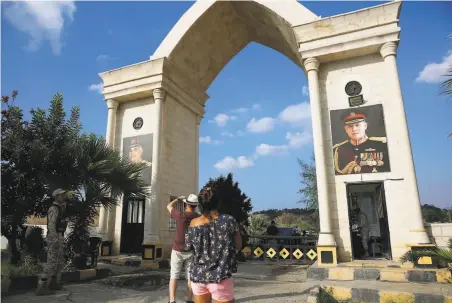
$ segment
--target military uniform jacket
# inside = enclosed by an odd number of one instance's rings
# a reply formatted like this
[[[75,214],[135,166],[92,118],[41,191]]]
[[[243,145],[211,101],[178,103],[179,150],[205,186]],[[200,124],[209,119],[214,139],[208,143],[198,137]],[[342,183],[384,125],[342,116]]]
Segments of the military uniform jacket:
[[[48,209],[47,224],[47,238],[50,240],[55,240],[59,238],[64,237],[64,233],[67,227],[67,223],[64,210],[60,205],[55,203]]]
[[[348,174],[368,173],[385,172],[389,172],[390,168],[387,145],[386,142],[386,137],[369,137],[366,141],[359,145],[354,145],[348,140],[338,144],[333,147],[334,157],[334,167],[337,175]]]

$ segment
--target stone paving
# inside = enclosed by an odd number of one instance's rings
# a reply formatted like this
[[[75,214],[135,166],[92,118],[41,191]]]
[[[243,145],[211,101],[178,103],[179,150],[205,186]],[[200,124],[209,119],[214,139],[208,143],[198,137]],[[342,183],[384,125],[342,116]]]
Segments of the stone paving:
[[[304,302],[308,297],[310,286],[302,287],[303,282],[306,278],[306,267],[289,267],[255,264],[242,264],[235,278],[236,302],[276,302]],[[121,287],[106,285],[100,281],[90,283],[72,284],[66,285],[65,289],[52,296],[42,297],[37,297],[31,292],[9,296],[2,298],[2,302],[9,303],[54,303],[58,302],[89,303],[105,302],[118,303],[135,303],[154,302],[159,303],[168,302],[168,290],[167,282],[159,286],[152,285],[146,282],[130,287]],[[108,265],[99,266],[112,268],[115,275],[124,276],[131,273],[136,275],[147,271],[140,269]],[[180,280],[177,302],[185,302],[186,283]],[[168,273],[160,272],[167,278]]]
[[[452,286],[443,284],[394,283],[375,281],[306,281],[306,267],[300,266],[281,266],[250,263],[240,264],[239,271],[235,276],[235,284],[236,302],[260,302],[264,303],[287,302],[306,302],[310,289],[317,285],[334,286],[375,290],[393,291],[430,294],[446,296],[452,296]],[[147,269],[101,264],[98,267],[109,268],[113,271],[113,276],[106,279],[89,283],[71,284],[65,285],[65,289],[52,296],[42,297],[37,297],[31,292],[2,297],[2,302],[9,303],[55,303],[59,302],[86,303],[108,302],[113,303],[146,303],[150,302],[163,303],[168,302],[167,280],[169,273],[165,271],[151,271]],[[186,281],[180,281],[178,291],[177,302],[185,302]],[[145,278],[141,281],[137,280],[133,283],[123,283],[128,286],[118,287],[116,283],[122,279],[129,281],[141,275]],[[150,281],[149,277],[158,275],[161,277],[161,285],[155,285],[155,281]]]

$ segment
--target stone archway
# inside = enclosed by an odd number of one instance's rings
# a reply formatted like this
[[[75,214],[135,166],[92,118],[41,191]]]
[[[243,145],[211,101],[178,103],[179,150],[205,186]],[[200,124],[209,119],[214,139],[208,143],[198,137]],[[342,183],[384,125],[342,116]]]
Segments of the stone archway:
[[[393,256],[402,255],[409,237],[409,243],[429,243],[422,222],[407,127],[388,133],[389,152],[397,165],[387,174],[335,176],[333,161],[330,110],[348,108],[348,98],[343,91],[347,81],[355,80],[361,82],[367,104],[383,104],[387,127],[393,121],[402,119],[402,125],[406,123],[395,59],[400,29],[398,25],[401,3],[393,2],[354,12],[321,19],[296,1],[273,2],[259,1],[197,1],[180,19],[149,60],[100,74],[104,84],[104,96],[108,106],[107,142],[116,149],[124,151],[127,140],[152,133],[150,147],[145,153],[152,163],[152,195],[147,199],[144,223],[144,242],[153,246],[170,244],[171,238],[164,206],[171,196],[198,190],[199,126],[204,113],[204,105],[208,98],[206,91],[223,67],[250,42],[254,41],[279,51],[305,71],[309,84],[317,174],[318,193],[320,216],[320,232],[318,244],[319,263],[327,259],[334,263],[339,259],[348,260],[351,247],[348,222],[346,182],[385,181],[387,200],[399,197],[401,192],[408,196],[411,216],[408,226],[393,219],[389,223]],[[117,254],[121,235],[122,205],[110,212],[102,210],[99,231],[102,237],[114,240],[113,251]],[[394,204],[388,205],[389,218],[400,210],[402,206]],[[133,121],[138,118],[144,119],[141,128],[134,127]],[[395,186],[389,180],[400,176],[404,179]],[[187,176],[183,171],[194,171],[194,176]],[[178,121],[177,127],[168,121]]]

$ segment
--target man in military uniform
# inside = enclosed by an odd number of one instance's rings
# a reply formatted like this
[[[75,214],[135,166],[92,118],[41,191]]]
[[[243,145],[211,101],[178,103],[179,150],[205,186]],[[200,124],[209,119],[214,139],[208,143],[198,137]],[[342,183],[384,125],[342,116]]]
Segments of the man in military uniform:
[[[143,147],[138,141],[136,138],[133,138],[129,147],[128,156],[129,156],[129,160],[134,163],[143,163],[147,166],[142,172],[143,179],[148,182],[151,182],[152,177],[152,173],[151,166],[152,168],[152,163],[143,159],[144,148]]]
[[[147,165],[145,166],[151,166],[152,163],[143,159],[142,155],[143,157],[144,150],[142,146],[138,141],[136,138],[135,138],[131,140],[131,144],[129,147],[129,159],[131,162],[138,163],[143,163]]]
[[[336,173],[340,175],[365,173],[386,172],[390,171],[387,143],[386,137],[368,137],[366,133],[367,127],[366,114],[362,111],[347,111],[341,118],[343,121],[345,131],[349,139],[333,146],[334,160],[334,166]]]
[[[68,191],[61,189],[56,189],[52,195],[55,200],[48,211],[47,220],[47,233],[46,240],[48,249],[47,256],[47,262],[44,267],[42,275],[38,283],[38,287],[36,293],[38,295],[47,295],[52,294],[52,289],[62,289],[61,280],[61,272],[65,265],[65,260],[63,255],[64,241],[64,233],[67,227],[67,222],[65,214],[67,201],[68,201]],[[52,283],[52,278],[54,278],[56,283]]]

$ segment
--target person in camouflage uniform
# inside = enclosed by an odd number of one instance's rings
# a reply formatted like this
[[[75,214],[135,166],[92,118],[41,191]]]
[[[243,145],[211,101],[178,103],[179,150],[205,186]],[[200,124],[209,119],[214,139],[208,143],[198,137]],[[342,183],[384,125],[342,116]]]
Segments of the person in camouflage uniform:
[[[63,253],[64,243],[64,233],[67,227],[67,222],[65,214],[66,210],[66,206],[68,199],[67,191],[62,189],[57,189],[52,194],[55,200],[48,211],[47,220],[47,233],[46,240],[48,249],[47,256],[47,262],[44,267],[42,275],[38,283],[38,287],[36,293],[38,295],[46,295],[53,294],[52,289],[62,289],[61,279],[62,271],[65,265],[65,261]],[[53,277],[56,283],[52,283]]]

